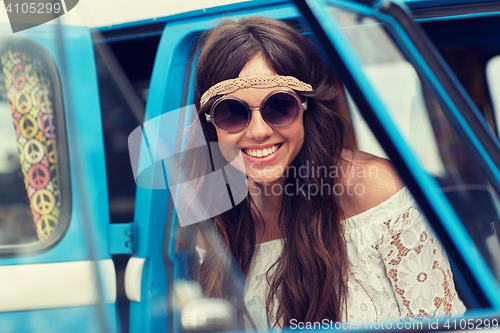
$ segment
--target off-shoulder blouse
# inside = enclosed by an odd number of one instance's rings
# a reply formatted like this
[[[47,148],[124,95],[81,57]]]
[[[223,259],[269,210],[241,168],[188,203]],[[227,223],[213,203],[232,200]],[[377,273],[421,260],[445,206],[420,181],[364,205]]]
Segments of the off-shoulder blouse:
[[[440,315],[461,315],[467,310],[457,294],[447,255],[430,228],[406,186],[384,202],[366,211],[344,220],[347,246],[351,274],[348,280],[347,311],[344,311],[344,321],[356,322],[360,319],[368,321],[395,319],[405,317],[426,317]],[[250,272],[247,281],[244,298],[248,310],[258,329],[274,325],[274,314],[266,314],[265,305],[269,286],[266,280],[266,272],[278,258],[283,248],[283,241],[279,239],[257,245]],[[201,263],[206,251],[197,248]]]

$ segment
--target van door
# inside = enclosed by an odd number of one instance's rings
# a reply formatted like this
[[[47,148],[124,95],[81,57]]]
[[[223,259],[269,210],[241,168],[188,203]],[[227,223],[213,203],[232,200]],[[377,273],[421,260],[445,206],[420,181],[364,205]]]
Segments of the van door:
[[[185,246],[176,236],[179,231],[177,215],[161,160],[154,160],[157,155],[155,140],[175,138],[191,120],[189,111],[184,118],[177,117],[175,121],[161,123],[165,126],[156,132],[148,132],[148,122],[172,111],[176,111],[183,107],[187,109],[193,104],[194,82],[194,68],[190,60],[195,56],[193,49],[200,33],[211,26],[224,14],[230,17],[237,17],[242,14],[249,15],[262,15],[293,21],[298,15],[297,10],[289,4],[263,4],[258,8],[250,8],[245,2],[231,5],[209,9],[200,16],[198,12],[184,13],[182,19],[167,21],[159,44],[149,88],[144,125],[138,129],[139,137],[146,146],[137,143],[141,150],[140,159],[144,158],[143,151],[151,150],[152,161],[147,162],[153,167],[139,175],[135,207],[135,219],[138,230],[137,250],[128,262],[125,279],[125,288],[130,301],[130,332],[153,332],[160,331],[177,332],[179,328],[179,320],[175,302],[173,297],[176,280],[185,276],[187,261]],[[185,241],[192,242],[192,235]],[[131,144],[129,137],[129,149]]]
[[[115,305],[116,295],[115,269],[108,250],[108,229],[109,219],[102,132],[95,63],[90,33],[87,28],[46,24],[12,35],[9,25],[1,25],[0,54],[3,78],[0,82],[0,316],[0,330],[7,332],[65,332],[116,331]]]

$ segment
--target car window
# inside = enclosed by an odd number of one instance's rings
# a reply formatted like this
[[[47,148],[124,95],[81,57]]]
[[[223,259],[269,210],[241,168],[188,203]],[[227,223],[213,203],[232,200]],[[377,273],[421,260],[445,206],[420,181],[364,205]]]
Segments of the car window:
[[[496,55],[500,54],[500,48],[498,44],[493,42],[498,37],[499,29],[497,23],[498,15],[488,9],[495,5],[491,3],[482,3],[482,9],[472,6],[467,9],[471,15],[460,15],[451,19],[445,12],[453,10],[453,6],[446,6],[432,9],[428,8],[421,10],[428,12],[422,16],[418,9],[412,11],[418,22],[458,79],[493,131],[498,134],[498,120],[493,111],[494,96],[487,75],[487,69],[488,65]]]
[[[68,166],[64,159],[59,158],[64,151],[66,137],[63,124],[64,116],[58,74],[51,58],[41,46],[24,39],[7,38],[0,44],[1,70],[2,79],[0,86],[0,215],[0,249],[3,254],[15,251],[13,246],[35,244],[41,241],[52,244],[63,235],[68,226],[71,194],[69,192]],[[28,251],[29,245],[22,250]]]

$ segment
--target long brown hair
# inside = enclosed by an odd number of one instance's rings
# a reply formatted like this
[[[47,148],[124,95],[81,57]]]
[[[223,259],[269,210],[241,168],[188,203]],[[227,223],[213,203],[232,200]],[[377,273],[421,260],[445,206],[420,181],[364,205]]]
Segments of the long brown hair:
[[[289,75],[312,85],[313,92],[299,92],[308,99],[308,109],[304,113],[304,142],[301,150],[290,166],[298,170],[302,166],[326,166],[329,171],[331,166],[338,166],[343,148],[344,130],[342,119],[335,111],[337,94],[327,70],[308,39],[284,22],[262,17],[247,17],[237,21],[230,19],[224,21],[203,36],[201,42],[202,50],[197,61],[195,103],[207,142],[217,141],[216,131],[212,124],[205,121],[204,114],[210,107],[216,97],[201,108],[199,102],[202,94],[212,86],[221,81],[237,77],[244,65],[259,52],[278,75]],[[279,217],[279,225],[284,238],[283,252],[274,266],[274,274],[266,276],[270,284],[270,290],[266,303],[267,314],[276,310],[276,325],[289,326],[291,318],[301,321],[341,320],[346,303],[348,262],[344,231],[341,221],[343,216],[338,197],[334,195],[306,195],[295,187],[310,188],[314,185],[321,188],[328,184],[332,190],[339,178],[330,177],[327,172],[308,172],[307,177],[297,177],[290,172],[285,185],[295,188],[292,195],[283,195]],[[232,282],[229,275],[225,273],[224,265],[229,250],[245,277],[249,271],[256,244],[255,224],[251,212],[257,210],[249,194],[246,199],[232,209],[215,217],[208,222],[218,234],[226,250],[208,245],[206,256],[199,270],[199,280],[207,297],[229,297]],[[209,173],[199,160],[184,164],[186,172],[199,175]],[[219,154],[212,144],[211,155]]]

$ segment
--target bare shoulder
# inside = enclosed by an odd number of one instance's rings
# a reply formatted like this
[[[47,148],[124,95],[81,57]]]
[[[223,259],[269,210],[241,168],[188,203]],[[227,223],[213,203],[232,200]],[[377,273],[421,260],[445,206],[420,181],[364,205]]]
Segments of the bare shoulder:
[[[347,216],[353,216],[376,206],[390,198],[400,190],[404,185],[392,165],[390,161],[364,152],[353,150],[344,150],[342,155],[343,159],[340,166],[342,173],[340,173],[340,183],[343,184],[345,189],[351,188],[351,191],[344,191],[340,198],[343,209]]]

